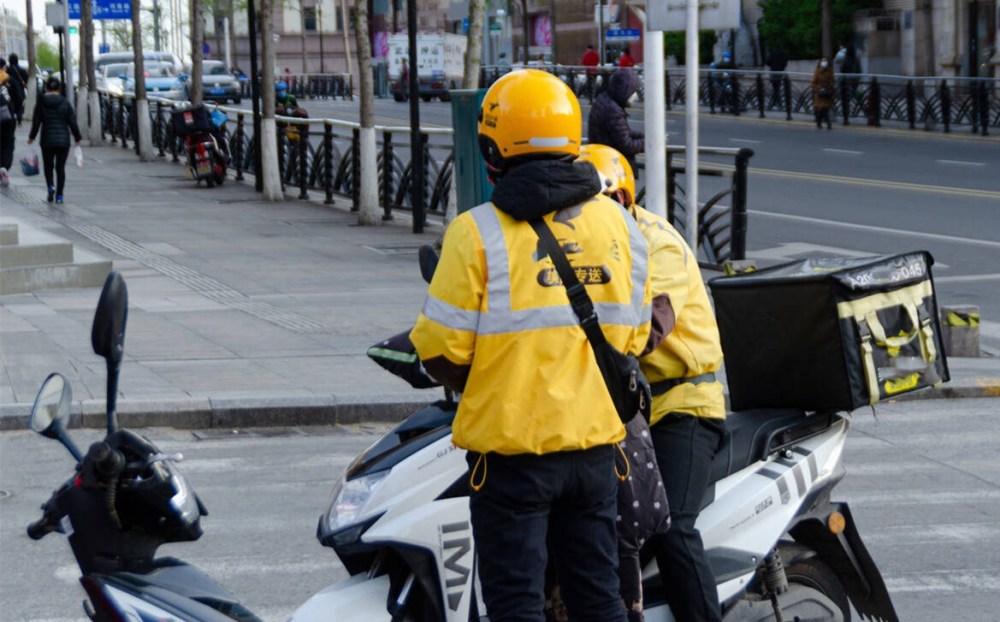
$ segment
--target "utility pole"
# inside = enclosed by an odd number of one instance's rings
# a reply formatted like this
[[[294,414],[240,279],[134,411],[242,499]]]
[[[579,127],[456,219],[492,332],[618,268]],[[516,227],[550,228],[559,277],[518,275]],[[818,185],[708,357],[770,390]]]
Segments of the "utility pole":
[[[263,59],[262,72],[262,109],[261,132],[257,136],[257,142],[262,158],[261,168],[254,172],[263,182],[263,196],[265,200],[276,201],[284,199],[279,171],[275,109],[275,67],[273,49],[276,43],[273,37],[273,12],[274,0],[261,0],[261,50]]]
[[[160,15],[159,0],[153,0],[153,12],[154,34],[154,51],[161,51]]]
[[[422,138],[420,126],[418,65],[417,26],[416,1],[410,0],[407,4],[407,23],[410,72],[409,73],[409,103],[411,134],[411,202],[413,218],[412,229],[414,234],[423,232],[424,210],[424,158]]]
[[[89,136],[88,92],[86,44],[87,40],[86,32],[92,26],[92,16],[93,0],[81,0],[80,7],[80,21],[78,29],[79,48],[78,57],[78,66],[77,95],[74,105],[77,115],[78,126],[82,136]]]

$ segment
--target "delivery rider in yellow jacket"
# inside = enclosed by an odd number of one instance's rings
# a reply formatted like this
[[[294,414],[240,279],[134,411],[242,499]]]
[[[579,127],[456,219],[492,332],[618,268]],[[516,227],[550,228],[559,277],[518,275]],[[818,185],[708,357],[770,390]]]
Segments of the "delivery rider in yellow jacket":
[[[576,162],[582,130],[579,103],[563,81],[540,70],[518,70],[501,77],[487,92],[479,116],[479,144],[495,187],[491,201],[463,213],[450,224],[444,236],[440,260],[411,339],[427,371],[462,396],[453,425],[454,443],[469,451],[471,516],[484,599],[491,621],[543,621],[544,585],[548,539],[569,613],[574,621],[625,622],[616,575],[615,512],[617,481],[614,471],[615,445],[625,434],[591,349],[554,266],[528,221],[540,218],[551,228],[592,299],[607,340],[623,352],[641,353],[649,338],[651,309],[647,245],[634,219],[618,204],[599,193],[601,184],[593,166]],[[550,518],[559,529],[548,530]]]
[[[635,179],[628,161],[612,148],[601,145],[587,145],[581,151],[581,160],[592,162],[601,174],[604,192],[626,206],[636,219],[649,244],[652,295],[656,297],[668,295],[674,316],[673,328],[656,348],[640,359],[643,371],[650,383],[654,395],[651,414],[651,432],[670,507],[671,525],[666,533],[655,536],[653,541],[668,603],[677,620],[712,621],[720,618],[716,584],[708,564],[700,534],[694,527],[707,486],[710,468],[724,431],[725,408],[722,385],[714,375],[722,365],[723,356],[717,324],[695,255],[679,233],[667,220],[635,204]]]

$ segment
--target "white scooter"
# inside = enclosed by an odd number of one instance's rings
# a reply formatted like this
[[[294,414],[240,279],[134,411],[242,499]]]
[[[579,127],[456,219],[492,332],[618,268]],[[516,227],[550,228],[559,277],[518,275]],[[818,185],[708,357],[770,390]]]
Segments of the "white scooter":
[[[788,410],[760,410],[730,414],[725,443],[713,467],[712,483],[698,523],[716,576],[726,620],[850,620],[850,604],[865,618],[890,621],[898,620],[880,573],[862,543],[846,503],[829,501],[832,489],[845,473],[840,461],[849,423],[840,416]],[[208,512],[174,464],[180,457],[161,453],[152,442],[118,425],[114,405],[127,316],[127,294],[123,278],[112,272],[103,289],[91,333],[94,351],[106,359],[108,371],[107,436],[82,454],[65,432],[71,398],[69,385],[60,374],[51,374],[40,390],[31,414],[31,427],[40,434],[60,440],[77,461],[76,473],[43,505],[43,517],[28,527],[28,535],[36,540],[56,530],[66,534],[82,572],[81,583],[89,596],[84,609],[92,621],[153,620],[196,622],[261,622],[231,594],[195,567],[175,558],[155,558],[160,543],[198,540],[201,534],[200,517]],[[320,522],[317,535],[322,543],[334,549],[351,576],[313,596],[295,612],[290,622],[459,622],[487,620],[479,593],[468,506],[465,454],[451,442],[451,423],[458,404],[446,393],[446,399],[419,410],[361,454],[345,471]],[[655,564],[650,563],[645,574],[646,619],[652,622],[674,620],[663,600]]]
[[[846,502],[831,501],[832,490],[845,474],[841,459],[850,423],[840,414],[768,409],[732,413],[727,417],[725,440],[712,467],[711,482],[697,523],[716,579],[725,621],[805,620],[850,621],[852,606],[864,618],[887,621],[898,619],[879,570],[866,550]],[[311,597],[293,616],[290,622],[330,622],[363,620],[367,622],[428,621],[463,622],[487,619],[476,574],[476,548],[471,532],[465,452],[452,444],[451,425],[457,405],[450,398],[419,410],[360,455],[347,469],[318,525],[320,543],[333,548],[351,576]],[[655,562],[648,555],[644,577],[645,615],[648,622],[674,621],[664,599]],[[436,262],[434,254],[421,249],[421,270],[428,281]]]

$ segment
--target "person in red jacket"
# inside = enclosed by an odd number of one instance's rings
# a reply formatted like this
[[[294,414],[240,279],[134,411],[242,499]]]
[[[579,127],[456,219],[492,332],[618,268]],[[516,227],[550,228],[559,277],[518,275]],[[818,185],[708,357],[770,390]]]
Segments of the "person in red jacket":
[[[634,67],[636,63],[634,59],[626,48],[621,54],[618,61],[618,66],[622,68],[629,67]]]
[[[588,45],[586,50],[581,59],[581,65],[586,67],[586,91],[588,96],[592,100],[594,96],[594,90],[597,72],[597,68],[600,63],[599,55],[592,45]]]

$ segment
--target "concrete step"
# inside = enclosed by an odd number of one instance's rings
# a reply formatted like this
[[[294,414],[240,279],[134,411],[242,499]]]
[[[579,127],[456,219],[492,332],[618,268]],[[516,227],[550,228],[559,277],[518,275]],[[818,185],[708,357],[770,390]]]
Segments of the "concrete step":
[[[68,242],[49,242],[51,243],[30,244],[0,245],[0,269],[5,269],[21,267],[73,263],[73,245]]]
[[[5,239],[13,239],[13,243],[0,245],[0,295],[18,294],[53,289],[91,287],[101,287],[112,267],[112,261],[73,246],[70,242],[46,230],[12,218],[0,218],[0,231],[7,231]]]
[[[14,245],[18,244],[18,226],[14,223],[0,223],[0,246],[5,245]]]
[[[54,289],[89,287],[100,287],[111,270],[112,261],[99,261],[91,263],[80,263],[40,266],[30,266],[0,270],[0,296]]]

